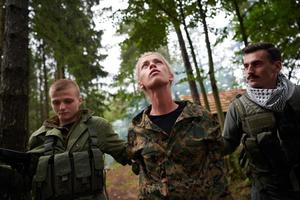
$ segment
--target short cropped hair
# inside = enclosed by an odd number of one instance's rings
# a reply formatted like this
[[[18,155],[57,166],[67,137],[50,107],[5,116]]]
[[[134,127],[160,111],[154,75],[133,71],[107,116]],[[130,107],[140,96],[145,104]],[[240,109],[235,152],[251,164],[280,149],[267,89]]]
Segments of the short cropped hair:
[[[143,53],[139,58],[136,64],[135,69],[135,76],[137,81],[139,81],[139,67],[141,64],[142,59],[147,56],[154,55],[155,55],[161,59],[167,67],[170,74],[173,74],[171,67],[171,66],[168,61],[164,58],[164,56],[157,52],[145,52],[147,53]]]
[[[49,95],[50,97],[52,92],[56,92],[64,90],[72,87],[75,88],[76,92],[79,98],[80,96],[80,90],[78,85],[75,81],[68,79],[61,79],[57,80],[53,83],[51,85],[49,91]]]
[[[259,43],[251,44],[244,48],[242,51],[244,55],[247,54],[252,53],[259,50],[263,50],[267,51],[269,59],[273,62],[278,61],[282,61],[281,53],[279,49],[275,47],[272,43],[263,42]]]

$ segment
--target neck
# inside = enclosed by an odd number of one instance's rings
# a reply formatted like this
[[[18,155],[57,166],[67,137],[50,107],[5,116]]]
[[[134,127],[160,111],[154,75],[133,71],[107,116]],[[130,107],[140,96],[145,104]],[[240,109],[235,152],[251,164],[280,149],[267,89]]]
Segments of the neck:
[[[76,122],[74,121],[69,121],[67,122],[60,122],[60,127],[62,127],[69,124]]]
[[[149,92],[148,90],[148,96],[152,105],[152,108],[150,112],[150,115],[161,115],[169,113],[176,109],[179,106],[173,101],[170,88],[168,85],[168,87],[156,88],[155,91],[150,90]]]
[[[73,119],[65,121],[59,120],[59,125],[60,127],[73,123],[77,121],[78,117],[77,114]]]

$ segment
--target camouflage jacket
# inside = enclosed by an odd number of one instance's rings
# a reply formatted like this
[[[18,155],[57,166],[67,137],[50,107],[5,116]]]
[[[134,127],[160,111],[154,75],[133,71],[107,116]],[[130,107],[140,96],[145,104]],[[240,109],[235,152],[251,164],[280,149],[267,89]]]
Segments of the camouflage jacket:
[[[133,119],[128,131],[128,143],[130,155],[139,166],[140,187],[139,190],[139,199],[210,199],[229,199],[225,182],[224,171],[223,167],[224,163],[220,153],[223,144],[219,141],[220,135],[220,131],[219,127],[214,120],[212,120],[208,113],[201,110],[200,106],[185,101],[186,105],[176,121],[169,136],[157,126],[151,122],[147,114],[152,107],[147,108]]]
[[[107,121],[102,118],[90,115],[92,114],[86,111],[88,110],[83,110],[75,123],[70,130],[67,136],[63,135],[59,126],[58,128],[58,120],[57,116],[56,116],[45,121],[42,127],[41,127],[36,131],[32,134],[29,140],[29,152],[35,153],[39,153],[43,154],[45,150],[45,141],[49,136],[58,138],[59,144],[63,144],[59,147],[55,147],[60,149],[58,153],[64,152],[68,152],[70,153],[88,151],[90,147],[89,141],[91,126],[97,137],[97,146],[101,152],[106,153],[111,155],[119,162],[123,164],[128,163],[128,158],[126,150],[126,146],[125,141],[121,140],[118,136],[113,130],[111,126]],[[98,194],[86,194],[75,198],[76,200],[85,199],[93,199],[102,200],[106,199],[100,190]],[[103,157],[99,161],[99,165],[103,165]]]

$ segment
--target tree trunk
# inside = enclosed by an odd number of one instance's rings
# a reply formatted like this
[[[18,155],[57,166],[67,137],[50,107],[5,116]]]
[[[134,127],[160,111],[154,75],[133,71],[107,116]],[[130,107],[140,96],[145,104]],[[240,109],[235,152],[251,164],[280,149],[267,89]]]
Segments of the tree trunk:
[[[194,103],[201,105],[199,97],[199,95],[195,81],[191,64],[189,60],[188,54],[187,51],[183,37],[179,25],[176,25],[174,24],[175,29],[178,39],[181,51],[182,56],[184,63],[185,69],[187,76],[187,78],[191,92],[191,95]]]
[[[6,0],[5,24],[3,54],[3,58],[1,67],[0,100],[0,146],[6,148],[24,151],[28,137],[28,89],[29,75],[28,30],[28,0],[21,0],[17,1],[13,0]],[[29,199],[28,196],[23,193],[14,192],[9,194],[0,194],[0,199],[17,200]]]
[[[185,17],[182,5],[182,1],[179,1],[180,13],[181,13],[182,21],[187,38],[189,43],[193,60],[194,63],[197,76],[197,79],[200,87],[200,91],[204,101],[205,108],[209,111],[210,111],[210,107],[209,105],[206,90],[203,81],[204,80],[202,76],[201,75],[198,65],[195,52],[194,53],[194,49],[193,44],[188,31],[188,28],[185,21]]]
[[[246,28],[245,30],[243,18],[241,15],[240,10],[238,5],[237,0],[233,0],[234,7],[239,23],[240,30],[241,32],[243,41],[245,46],[248,46],[248,37],[246,33]]]
[[[1,72],[2,56],[3,50],[4,34],[4,28],[5,14],[5,10],[4,6],[5,0],[0,0],[0,78],[1,76]]]
[[[38,68],[37,79],[40,81],[37,81],[37,94],[39,95],[38,99],[39,111],[39,116],[38,120],[41,121],[44,119],[45,112],[44,111],[44,100],[43,83],[43,75],[42,70],[43,66],[42,66],[40,58],[38,58],[39,60],[38,64]],[[42,53],[40,49],[39,50],[39,54],[40,54]]]
[[[43,41],[42,42],[42,47],[41,45],[42,51],[42,60],[43,76],[43,84],[44,90],[43,88],[44,94],[44,99],[43,106],[44,104],[43,110],[44,108],[44,113],[43,120],[49,118],[49,99],[48,82],[48,72],[46,64],[46,60],[45,49]]]
[[[212,52],[209,39],[207,23],[206,22],[206,18],[204,10],[203,11],[201,0],[197,0],[198,4],[200,13],[200,15],[203,25],[205,36],[206,45],[208,54],[209,72],[210,80],[213,94],[217,111],[219,121],[221,128],[222,129],[223,129],[224,123],[224,113],[223,113],[220,99],[217,85],[216,80],[214,74],[214,67],[212,55]]]
[[[0,135],[1,139],[0,142],[2,147],[10,148],[24,151],[27,138],[27,131],[28,123],[27,125],[28,102],[28,71],[29,66],[28,51],[28,0],[14,1],[7,0],[6,5],[5,38],[3,53],[3,58],[1,72],[0,99]]]
[[[55,80],[61,79],[65,78],[64,67],[62,63],[60,62],[60,58],[59,60],[57,56],[55,57],[56,59],[56,67],[55,76]]]

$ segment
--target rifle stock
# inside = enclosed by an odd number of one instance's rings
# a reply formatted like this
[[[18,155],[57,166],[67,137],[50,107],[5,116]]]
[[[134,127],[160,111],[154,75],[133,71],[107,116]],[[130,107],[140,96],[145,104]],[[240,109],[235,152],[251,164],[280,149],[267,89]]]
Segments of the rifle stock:
[[[12,150],[10,149],[0,148],[0,162],[9,165],[14,169],[15,169],[20,173],[24,175],[28,175],[32,177],[35,172],[38,159],[38,156],[31,153],[29,153],[18,151]]]

